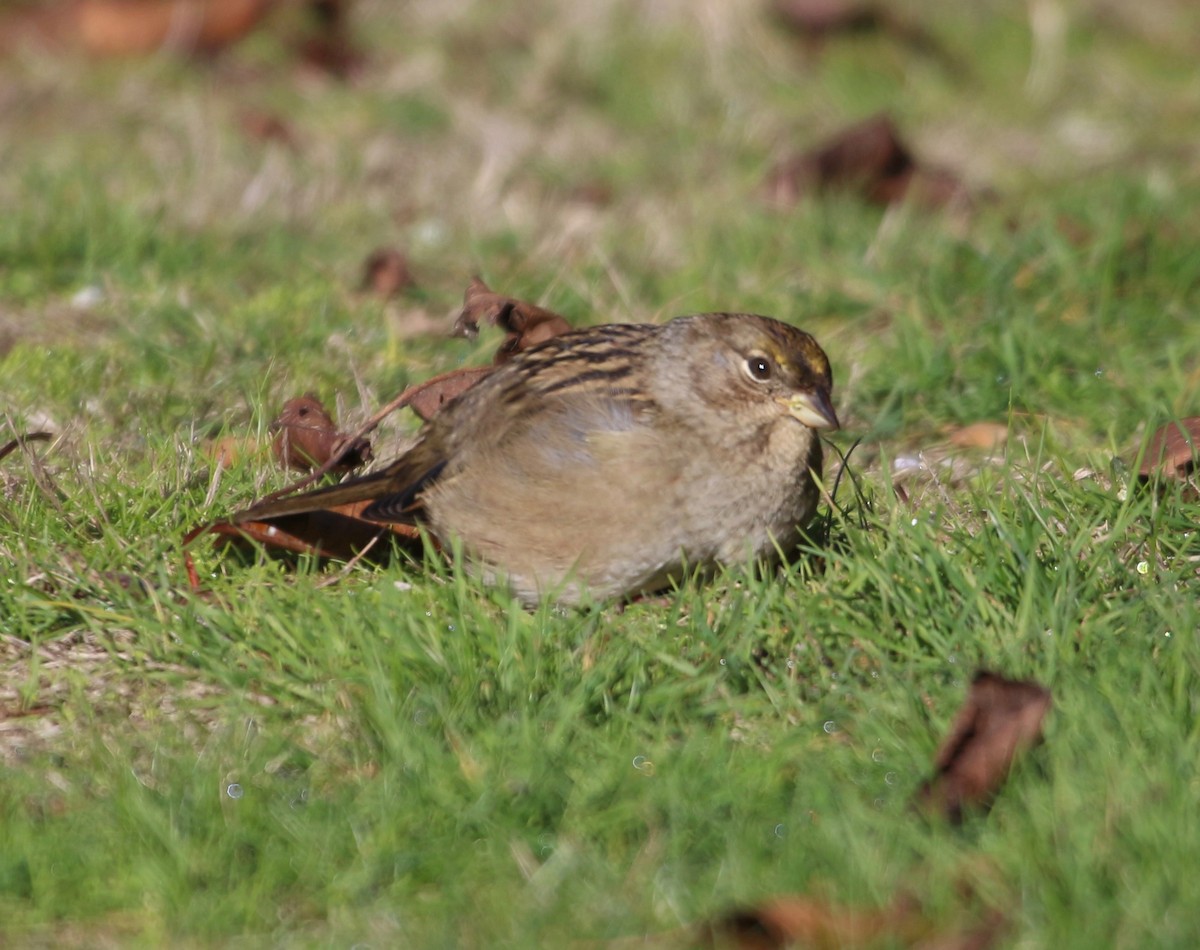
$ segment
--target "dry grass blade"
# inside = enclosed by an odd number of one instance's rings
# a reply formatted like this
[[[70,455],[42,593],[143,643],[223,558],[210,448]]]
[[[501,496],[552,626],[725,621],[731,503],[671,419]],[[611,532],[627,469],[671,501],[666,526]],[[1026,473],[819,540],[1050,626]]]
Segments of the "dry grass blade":
[[[45,442],[53,440],[54,434],[49,432],[41,431],[36,432],[23,435],[11,440],[0,447],[0,459],[4,458],[19,448],[30,442]]]

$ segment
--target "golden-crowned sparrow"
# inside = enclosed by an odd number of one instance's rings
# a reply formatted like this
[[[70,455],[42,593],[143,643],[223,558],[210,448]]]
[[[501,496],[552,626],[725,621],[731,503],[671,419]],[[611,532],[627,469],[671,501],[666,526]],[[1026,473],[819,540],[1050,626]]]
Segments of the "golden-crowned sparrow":
[[[816,508],[822,453],[817,430],[837,428],[827,357],[811,335],[773,319],[747,314],[710,313],[678,318],[662,325],[604,325],[568,332],[514,356],[432,418],[410,450],[378,472],[308,493],[266,502],[235,515],[234,521],[254,521],[369,500],[362,516],[372,521],[422,523],[444,545],[457,538],[488,580],[505,580],[526,604],[545,596],[576,604],[585,594],[606,599],[659,589],[688,570],[772,555],[777,544],[786,552]]]

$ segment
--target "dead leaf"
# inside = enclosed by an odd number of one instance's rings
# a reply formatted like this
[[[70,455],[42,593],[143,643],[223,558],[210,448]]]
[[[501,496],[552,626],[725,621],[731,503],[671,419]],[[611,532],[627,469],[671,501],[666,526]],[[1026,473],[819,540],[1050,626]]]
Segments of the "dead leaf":
[[[239,463],[242,459],[256,455],[263,449],[256,440],[246,437],[226,436],[221,438],[205,442],[202,448],[203,454],[213,463],[227,469]]]
[[[434,417],[441,408],[473,386],[492,371],[492,367],[468,367],[454,370],[436,376],[415,387],[407,404],[423,421],[428,421]]]
[[[947,170],[919,166],[911,151],[901,140],[893,122],[887,114],[879,114],[847,129],[811,150],[777,164],[766,177],[765,188],[768,203],[784,209],[807,197],[833,190],[853,191],[872,203],[887,205],[907,199],[926,208],[933,209],[969,202],[969,193],[959,178]]]
[[[880,24],[880,12],[874,4],[845,0],[776,0],[772,5],[774,15],[779,22],[808,39],[822,39],[832,33],[858,32],[876,29]]]
[[[569,200],[596,207],[605,207],[610,205],[614,198],[613,188],[608,182],[597,179],[592,179],[578,184],[571,188],[568,194]]]
[[[88,52],[98,55],[112,56],[148,54],[164,48],[179,51],[213,53],[230,45],[250,32],[277,0],[78,0],[73,6],[80,42]]]
[[[359,515],[369,502],[359,503],[295,515],[280,516],[268,522],[246,521],[237,522],[221,521],[195,529],[184,537],[185,546],[202,534],[213,534],[220,543],[242,546],[248,543],[257,543],[268,549],[342,560],[351,559],[382,535],[390,533],[403,540],[414,541],[420,539],[419,531],[410,525],[384,524],[363,519]]]
[[[990,451],[1004,445],[1007,440],[1009,432],[1006,424],[994,422],[980,421],[960,428],[954,431],[949,435],[948,440],[954,447],[969,449],[980,449]]]
[[[478,333],[479,325],[485,322],[505,330],[508,335],[499,347],[494,360],[497,365],[503,363],[519,352],[569,331],[572,327],[561,315],[528,302],[495,293],[478,277],[473,277],[464,295],[464,305],[453,331],[456,335],[473,337]]]
[[[1005,780],[1016,755],[1041,740],[1043,721],[1052,703],[1051,692],[1036,682],[1010,680],[985,670],[975,674],[969,693],[935,759],[935,774],[918,792],[918,802],[927,809],[942,814],[954,823],[961,821],[966,807],[986,809]]]
[[[366,58],[351,40],[349,29],[349,0],[309,0],[308,6],[313,26],[312,34],[298,43],[298,50],[301,61],[308,66],[339,79],[347,79],[362,68]]]
[[[215,522],[192,529],[183,538],[185,567],[191,590],[197,594],[204,589],[188,547],[197,537],[212,535],[219,546],[245,548],[256,544],[271,552],[288,552],[351,562],[365,556],[376,556],[385,560],[391,553],[390,546],[376,547],[379,540],[389,535],[398,542],[416,551],[422,542],[419,530],[411,525],[377,523],[360,518],[360,513],[370,502],[360,502],[323,510],[274,518],[270,522],[244,521],[235,523],[227,520]]]
[[[772,8],[776,20],[803,40],[810,50],[818,50],[835,35],[843,35],[878,32],[918,53],[934,58],[955,77],[965,74],[965,66],[958,56],[943,45],[941,41],[918,21],[906,15],[884,0],[774,0]]]
[[[416,285],[407,257],[396,248],[379,248],[370,254],[364,264],[361,288],[383,298],[395,296]]]
[[[365,439],[346,435],[338,430],[331,416],[313,395],[308,394],[286,402],[280,415],[271,425],[271,431],[277,433],[272,448],[281,466],[303,471],[333,463],[328,470],[339,472],[347,472],[362,466],[372,459],[371,446]]]
[[[1161,478],[1186,480],[1195,471],[1200,450],[1200,415],[1177,420],[1161,427],[1153,434],[1143,458],[1139,473],[1140,478],[1145,481]]]
[[[277,115],[267,112],[248,110],[238,116],[238,125],[243,135],[248,139],[262,143],[276,142],[295,152],[298,148],[298,142],[292,129],[286,121]]]
[[[787,947],[824,948],[850,950],[878,945],[884,940],[910,947],[916,939],[930,930],[930,926],[911,900],[900,899],[890,908],[871,910],[832,905],[817,899],[801,895],[773,899],[756,906],[732,913],[710,926],[711,940],[716,947],[733,947],[739,950],[774,950]]]

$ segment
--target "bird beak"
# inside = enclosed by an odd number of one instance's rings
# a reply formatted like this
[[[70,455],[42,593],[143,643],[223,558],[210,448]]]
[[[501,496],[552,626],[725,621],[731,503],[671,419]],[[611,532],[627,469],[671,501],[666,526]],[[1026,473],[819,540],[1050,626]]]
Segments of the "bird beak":
[[[784,405],[791,416],[804,425],[814,429],[840,429],[840,423],[826,393],[820,390],[815,390],[807,393],[799,393],[787,398],[780,398],[780,403]]]

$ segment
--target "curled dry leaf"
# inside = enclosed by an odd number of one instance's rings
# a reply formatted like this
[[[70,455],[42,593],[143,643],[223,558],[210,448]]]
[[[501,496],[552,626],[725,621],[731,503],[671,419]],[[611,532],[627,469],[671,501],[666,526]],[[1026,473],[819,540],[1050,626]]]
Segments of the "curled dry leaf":
[[[85,49],[96,55],[124,55],[147,54],[166,48],[187,52],[215,52],[239,40],[253,29],[277,0],[78,0],[73,6],[79,39]]]
[[[359,517],[366,503],[355,503],[322,510],[277,518],[267,522],[245,521],[236,523],[226,520],[200,526],[189,531],[184,537],[184,564],[192,593],[202,593],[203,586],[190,551],[185,549],[198,537],[210,534],[220,546],[246,548],[256,544],[271,552],[287,552],[348,561],[365,556],[388,557],[391,546],[379,546],[376,542],[388,535],[417,552],[421,542],[419,531],[408,525],[371,522]]]
[[[415,282],[406,256],[395,248],[379,248],[368,256],[363,266],[362,289],[384,298],[392,297],[414,286]]]
[[[1043,722],[1052,702],[1050,691],[1036,682],[1011,680],[986,671],[979,671],[973,680],[969,693],[935,759],[935,775],[918,791],[918,802],[925,808],[958,823],[967,807],[987,808],[1006,778],[1016,755],[1041,739]]]
[[[887,205],[907,198],[924,207],[933,209],[970,201],[967,189],[955,174],[948,171],[920,166],[907,146],[902,142],[890,117],[880,114],[846,129],[816,148],[778,163],[767,176],[765,187],[768,202],[778,207],[789,207],[806,197],[831,190],[852,190],[875,204]]]
[[[331,471],[344,472],[359,468],[372,459],[371,446],[365,439],[346,435],[338,430],[331,416],[314,396],[307,394],[286,402],[280,415],[271,425],[271,431],[277,433],[272,448],[281,466],[304,471],[325,466],[332,461]]]
[[[491,372],[492,367],[466,367],[440,374],[413,388],[407,404],[423,421],[429,421],[449,402],[469,389]]]
[[[273,113],[259,111],[247,110],[238,115],[238,126],[245,137],[256,142],[266,143],[273,142],[283,145],[293,151],[297,150],[298,143],[291,127],[284,119]]]
[[[1163,426],[1154,433],[1146,450],[1139,472],[1141,480],[1152,480],[1160,478],[1175,479],[1187,479],[1196,469],[1200,451],[1200,415],[1181,419]]]
[[[829,34],[872,30],[880,25],[880,11],[875,5],[853,0],[775,0],[772,6],[776,20],[807,39],[823,39]]]
[[[359,515],[368,503],[355,503],[302,514],[279,517],[268,522],[246,521],[237,522],[221,521],[192,530],[184,538],[185,545],[203,534],[214,535],[220,544],[239,546],[256,543],[269,550],[290,552],[349,561],[388,532],[403,542],[418,542],[420,537],[419,531],[411,526],[399,524],[383,524],[362,519]],[[389,552],[382,548],[379,555],[386,557]]]
[[[502,328],[508,334],[495,355],[495,364],[502,364],[519,352],[571,330],[570,324],[561,315],[527,302],[495,293],[478,277],[473,277],[465,293],[463,308],[453,330],[456,335],[475,337],[482,322]]]

